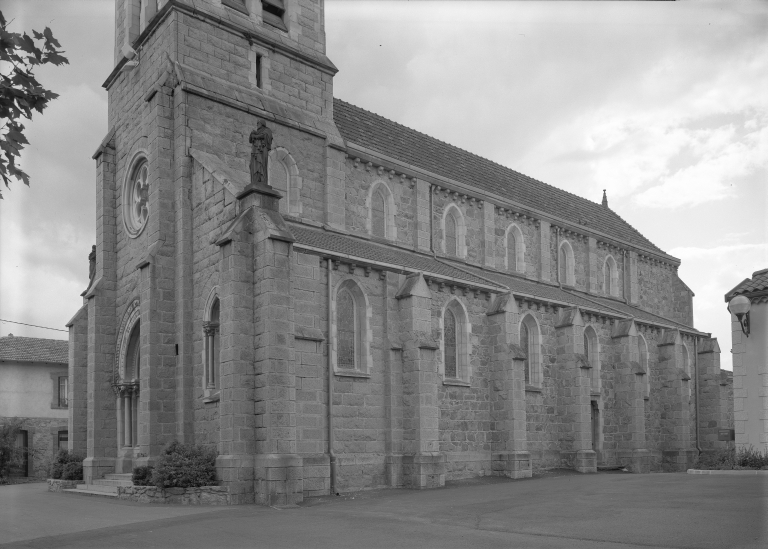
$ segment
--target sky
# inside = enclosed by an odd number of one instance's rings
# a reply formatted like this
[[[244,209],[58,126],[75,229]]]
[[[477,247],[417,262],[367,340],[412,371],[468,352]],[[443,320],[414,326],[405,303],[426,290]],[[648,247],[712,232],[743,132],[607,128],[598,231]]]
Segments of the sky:
[[[757,270],[768,267],[768,2],[385,2],[326,0],[327,55],[340,70],[334,80],[334,96],[597,203],[606,189],[610,207],[662,249],[681,260],[680,277],[694,291],[694,326],[720,339],[722,368],[732,369],[730,323],[723,294]],[[66,339],[66,333],[8,323],[12,321],[61,329],[81,306],[88,275],[87,255],[95,241],[95,162],[90,158],[107,132],[107,95],[101,85],[113,68],[114,6],[110,0],[3,0],[1,9],[15,31],[51,28],[71,61],[69,66],[39,68],[40,81],[61,96],[26,125],[29,144],[20,163],[33,180],[29,188],[18,182],[2,192],[0,212],[0,334]]]

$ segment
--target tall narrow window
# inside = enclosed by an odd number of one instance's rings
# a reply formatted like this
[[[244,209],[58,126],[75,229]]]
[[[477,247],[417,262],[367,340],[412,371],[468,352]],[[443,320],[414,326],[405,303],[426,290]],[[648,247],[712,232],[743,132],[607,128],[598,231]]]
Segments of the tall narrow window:
[[[210,392],[217,390],[220,386],[220,302],[217,297],[212,303],[209,314],[209,321],[205,323],[203,327],[205,340],[205,389]]]
[[[452,212],[445,217],[445,250],[447,255],[455,257],[458,257],[457,238],[457,233],[458,231],[457,222]]]
[[[604,263],[604,293],[613,296],[618,296],[618,271],[616,262],[613,257],[608,255]]]
[[[587,326],[584,331],[584,347],[585,353],[590,369],[590,385],[593,392],[600,392],[600,371],[599,348],[597,334],[592,326]]]
[[[520,327],[520,345],[525,355],[524,366],[524,377],[526,385],[531,382],[530,368],[531,362],[529,339],[529,333],[528,328],[525,322],[523,322]]]
[[[563,284],[567,284],[567,254],[565,248],[561,246],[560,250],[559,271],[559,282]]]
[[[67,429],[62,431],[58,431],[57,436],[57,450],[68,450],[68,433]]]
[[[371,198],[371,228],[373,236],[384,238],[387,236],[386,231],[386,213],[385,198],[380,189],[375,189]]]
[[[262,88],[262,55],[256,55],[255,70],[256,84],[257,88]]]
[[[517,257],[517,244],[515,236],[513,231],[509,231],[507,239],[507,260],[508,270],[512,272],[518,272]]]
[[[285,214],[290,213],[290,201],[289,176],[285,165],[273,153],[268,164],[268,179],[269,185],[283,194],[283,198],[280,200],[278,205],[280,213]]]
[[[68,407],[68,376],[60,376],[58,380],[58,399],[59,407],[65,408]]]
[[[647,345],[642,335],[638,335],[637,344],[638,342],[639,359],[640,365],[645,373],[644,380],[644,397],[647,401],[650,396],[651,383],[650,376],[650,370],[649,366]]]
[[[450,309],[446,309],[444,319],[444,344],[445,354],[444,361],[446,378],[458,378],[457,363],[457,327],[456,318],[454,314]]]
[[[558,277],[561,284],[572,286],[575,286],[575,266],[573,250],[569,242],[565,240],[560,244],[558,259],[559,267]]]
[[[356,313],[356,309],[353,297],[349,291],[343,289],[338,293],[337,300],[337,338],[338,343],[337,356],[337,364],[339,368],[346,369],[357,369],[357,345],[356,328],[357,324]]]

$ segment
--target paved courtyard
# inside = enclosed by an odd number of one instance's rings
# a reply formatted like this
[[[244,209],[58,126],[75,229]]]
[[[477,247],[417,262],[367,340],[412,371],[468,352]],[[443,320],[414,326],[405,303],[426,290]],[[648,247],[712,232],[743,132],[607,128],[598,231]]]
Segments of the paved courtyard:
[[[298,508],[278,509],[257,506],[213,507],[150,506],[105,499],[47,493],[44,483],[0,487],[0,547],[168,547],[191,548],[235,547],[389,548],[425,547],[446,548],[603,548],[662,547],[707,548],[768,547],[768,481],[767,477],[699,476],[680,474],[604,474],[582,475],[562,471],[519,482],[493,478],[454,483],[446,488],[428,491],[384,490],[308,500]]]

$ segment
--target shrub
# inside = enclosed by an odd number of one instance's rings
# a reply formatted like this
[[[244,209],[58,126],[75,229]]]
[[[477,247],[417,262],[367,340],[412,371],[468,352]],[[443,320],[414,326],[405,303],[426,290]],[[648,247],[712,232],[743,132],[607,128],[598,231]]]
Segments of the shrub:
[[[152,484],[153,467],[149,466],[138,466],[133,469],[132,477],[132,481],[135,486],[147,486]]]
[[[57,453],[52,462],[50,468],[50,477],[54,479],[71,480],[83,480],[83,469],[82,464],[84,457],[75,453],[71,453],[63,449]]]
[[[174,487],[186,488],[190,487],[209,486],[215,484],[215,466],[216,452],[201,446],[182,444],[177,441],[173,441],[164,450],[158,461],[152,476],[152,483],[160,489]]]
[[[712,452],[702,452],[697,459],[693,467],[694,469],[715,470],[733,469],[736,462],[734,449],[720,449]]]
[[[751,469],[759,469],[768,466],[768,448],[764,451],[757,450],[751,446],[747,448],[741,448],[736,455],[736,466]]]
[[[9,482],[10,473],[13,468],[22,465],[25,456],[23,450],[17,446],[16,439],[22,425],[22,421],[15,418],[11,418],[0,424],[0,484],[5,484]]]

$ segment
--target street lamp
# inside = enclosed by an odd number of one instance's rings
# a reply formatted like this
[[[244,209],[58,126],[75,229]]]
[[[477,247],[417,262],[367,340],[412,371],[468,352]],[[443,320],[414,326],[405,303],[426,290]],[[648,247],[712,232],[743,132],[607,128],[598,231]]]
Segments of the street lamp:
[[[739,294],[731,299],[728,305],[729,312],[735,314],[740,324],[743,333],[748,337],[750,332],[750,317],[749,313],[751,305],[749,298]]]

